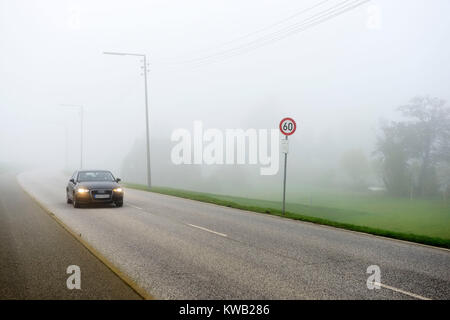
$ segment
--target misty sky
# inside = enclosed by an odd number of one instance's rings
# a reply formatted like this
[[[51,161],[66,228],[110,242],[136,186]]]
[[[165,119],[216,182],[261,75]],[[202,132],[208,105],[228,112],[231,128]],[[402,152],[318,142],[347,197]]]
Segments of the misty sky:
[[[70,165],[76,167],[78,162],[79,116],[76,109],[63,108],[59,104],[79,104],[85,107],[85,162],[87,167],[104,167],[117,170],[136,139],[145,133],[143,83],[139,58],[103,55],[102,51],[120,51],[144,53],[149,55],[149,101],[152,145],[171,148],[170,135],[173,129],[181,127],[191,129],[194,120],[202,120],[205,127],[230,128],[276,128],[280,119],[285,116],[293,116],[301,126],[291,140],[291,154],[298,162],[303,158],[301,152],[333,144],[340,151],[350,148],[361,148],[370,155],[380,119],[396,117],[394,109],[420,94],[428,94],[450,100],[450,21],[447,16],[450,6],[449,0],[375,0],[302,32],[251,51],[203,65],[198,65],[192,61],[257,38],[258,33],[224,46],[222,44],[269,26],[321,1],[268,0],[224,1],[191,0],[165,1],[59,1],[0,0],[0,161],[19,162],[63,167],[65,157],[65,128],[68,128]],[[169,154],[154,147],[152,155],[158,163],[170,162]],[[368,27],[374,8],[381,13],[378,28]],[[301,15],[280,26],[288,26],[308,17]],[[341,2],[329,1],[324,7]],[[263,35],[277,30],[268,28]]]

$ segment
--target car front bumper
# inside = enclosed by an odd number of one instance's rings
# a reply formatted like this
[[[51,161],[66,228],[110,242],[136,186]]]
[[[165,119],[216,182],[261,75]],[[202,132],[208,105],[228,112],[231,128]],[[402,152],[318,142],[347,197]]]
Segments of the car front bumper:
[[[124,196],[123,191],[121,192],[115,192],[112,190],[100,190],[103,192],[99,194],[99,190],[89,190],[89,192],[83,193],[75,193],[76,201],[81,204],[102,203],[123,202],[123,198]],[[103,198],[99,198],[100,195]],[[108,197],[105,196],[107,195]]]

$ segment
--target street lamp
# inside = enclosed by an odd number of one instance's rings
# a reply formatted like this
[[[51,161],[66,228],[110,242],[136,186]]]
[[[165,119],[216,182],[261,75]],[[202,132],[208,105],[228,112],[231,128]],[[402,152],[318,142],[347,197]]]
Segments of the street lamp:
[[[146,64],[147,59],[145,54],[130,53],[114,52],[103,52],[103,54],[113,55],[126,56],[135,56],[143,58],[144,79],[145,95],[145,104],[146,136],[146,140],[147,162],[147,182],[148,188],[151,188],[151,175],[150,156],[150,152],[149,129],[149,119],[148,104],[147,81],[147,62]]]
[[[61,104],[60,105],[60,106],[68,108],[79,108],[80,112],[80,169],[84,168],[83,167],[83,121],[84,107],[81,105]],[[67,134],[67,129],[66,132],[66,158],[67,156],[67,145],[68,141]]]

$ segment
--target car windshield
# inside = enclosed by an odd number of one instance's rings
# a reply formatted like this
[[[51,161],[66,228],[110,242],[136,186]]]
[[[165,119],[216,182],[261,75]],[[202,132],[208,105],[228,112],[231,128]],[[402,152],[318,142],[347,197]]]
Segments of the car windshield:
[[[78,173],[78,181],[114,181],[114,179],[111,173],[106,171],[87,171],[83,172]]]

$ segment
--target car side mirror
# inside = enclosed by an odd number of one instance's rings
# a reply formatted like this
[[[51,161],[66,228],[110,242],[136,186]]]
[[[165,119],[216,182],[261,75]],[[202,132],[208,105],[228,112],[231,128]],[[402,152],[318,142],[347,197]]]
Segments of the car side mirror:
[[[73,178],[72,178],[68,181],[70,182],[74,184],[75,184],[75,182]]]
[[[121,181],[121,179],[120,178],[116,178],[116,181],[117,183]]]

